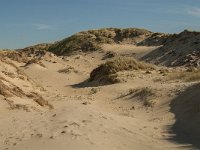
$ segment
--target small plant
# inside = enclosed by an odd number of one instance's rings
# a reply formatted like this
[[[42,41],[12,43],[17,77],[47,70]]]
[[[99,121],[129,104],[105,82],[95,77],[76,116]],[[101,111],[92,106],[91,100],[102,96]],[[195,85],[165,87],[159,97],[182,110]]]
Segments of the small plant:
[[[60,73],[68,74],[73,72],[76,73],[77,73],[79,72],[72,67],[70,66],[64,69],[58,70],[59,74]]]
[[[70,67],[69,68],[65,68],[65,69],[58,70],[59,73],[71,73],[71,70],[74,68]]]
[[[151,100],[147,99],[144,101],[144,106],[151,107],[152,107],[156,104],[155,100]]]
[[[126,96],[131,95],[131,97],[136,97],[143,101],[144,106],[151,107],[153,107],[155,104],[156,103],[154,99],[153,99],[155,96],[156,95],[154,90],[149,87],[145,87],[141,89],[129,89],[128,94],[126,94]]]
[[[165,68],[163,68],[159,70],[160,74],[164,75],[162,76],[167,76],[169,72],[169,70]]]
[[[101,89],[99,88],[92,88],[90,92],[90,94],[95,94]]]
[[[154,91],[150,88],[148,87],[147,87],[140,89],[136,90],[135,96],[136,96],[143,100],[146,100],[148,97],[155,96],[155,95]]]

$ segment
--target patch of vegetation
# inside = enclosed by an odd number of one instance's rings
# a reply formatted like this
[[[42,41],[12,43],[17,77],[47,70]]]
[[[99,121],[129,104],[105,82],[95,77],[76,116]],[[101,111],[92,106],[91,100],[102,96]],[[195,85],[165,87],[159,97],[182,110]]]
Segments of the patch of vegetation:
[[[200,69],[196,69],[198,70],[193,70],[180,72],[176,72],[169,75],[169,79],[172,80],[182,80],[186,82],[189,82],[200,81]]]
[[[16,96],[20,97],[25,96],[25,93],[18,87],[13,84],[12,84],[8,81],[2,77],[0,77],[0,95],[4,96],[5,97],[9,97]],[[6,85],[5,83],[11,84],[9,85],[11,86]]]
[[[0,58],[2,59],[9,58],[11,60],[19,62],[27,62],[29,59],[28,58],[24,53],[11,50],[7,50],[3,51],[0,51]]]
[[[146,99],[144,102],[144,106],[150,107],[154,107],[155,103],[156,104],[155,100],[150,99]]]
[[[94,94],[98,93],[100,90],[100,88],[92,88],[90,92],[91,95]]]
[[[10,93],[10,88],[6,85],[0,80],[0,95],[1,95],[5,97],[11,97],[12,95],[11,91]]]
[[[138,98],[145,100],[143,99],[147,99],[150,95],[151,96],[155,95],[154,91],[149,87],[145,87],[141,89],[131,89],[129,90],[129,94],[134,94],[135,97],[140,97]]]
[[[128,94],[126,95],[132,95],[132,97],[137,97],[141,100],[143,101],[144,106],[151,107],[153,107],[155,104],[155,100],[151,98],[155,97],[155,95],[156,95],[154,90],[149,87],[143,87],[145,88],[137,89],[130,89]]]
[[[39,105],[43,107],[46,106],[50,108],[51,109],[53,109],[54,108],[52,104],[51,104],[40,95],[37,93],[33,92],[29,94],[28,93],[27,97],[31,98]]]
[[[111,58],[116,57],[118,54],[112,51],[110,51],[106,52],[106,53],[102,59],[103,60],[105,60]]]
[[[101,47],[95,42],[95,38],[92,35],[88,34],[78,33],[68,38],[56,43],[51,46],[50,46],[48,50],[58,55],[69,55],[74,53],[75,52],[81,51],[85,52],[90,51],[94,51],[101,50]]]
[[[137,41],[133,38],[139,37],[142,35],[148,35],[153,33],[149,31],[144,29],[130,28],[125,29],[109,28],[104,28],[106,29],[92,30],[86,31],[75,34],[61,41],[55,43],[50,46],[49,46],[48,50],[58,55],[69,55],[79,51],[84,52],[101,50],[101,48],[100,44],[105,44],[118,43],[126,41],[130,43],[133,43]]]
[[[49,43],[40,43],[42,44],[38,44],[33,46],[27,47],[21,50],[24,51],[32,51],[30,50],[35,51],[33,50],[42,51],[48,50],[48,48],[53,44]],[[20,49],[19,51],[21,51]]]
[[[16,76],[14,73],[5,71],[1,71],[3,74],[11,78],[15,78]]]
[[[59,70],[58,71],[59,73],[68,74],[73,72],[78,73],[77,69],[76,71],[74,67],[69,66],[69,67]]]
[[[129,57],[117,57],[110,61],[108,61],[105,63],[101,65],[92,71],[90,75],[90,81],[97,81],[104,84],[111,84],[116,83],[121,81],[118,78],[117,73],[123,71],[141,70],[153,70],[154,68],[155,67],[151,65],[143,62],[141,62]]]
[[[32,59],[30,60],[23,66],[26,67],[32,64],[37,64],[41,66],[42,67],[46,68],[46,66],[38,59]]]

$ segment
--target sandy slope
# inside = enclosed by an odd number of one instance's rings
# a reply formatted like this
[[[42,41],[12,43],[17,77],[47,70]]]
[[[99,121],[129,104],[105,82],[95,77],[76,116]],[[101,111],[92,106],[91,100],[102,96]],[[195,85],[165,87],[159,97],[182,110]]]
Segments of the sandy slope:
[[[194,147],[185,143],[179,144],[174,137],[175,132],[169,132],[176,121],[175,116],[170,110],[170,102],[182,91],[188,86],[192,85],[192,83],[166,82],[162,75],[155,71],[150,74],[141,71],[137,72],[123,72],[121,76],[126,78],[127,82],[113,85],[94,87],[84,81],[89,78],[89,73],[99,64],[103,62],[102,58],[104,54],[103,52],[95,52],[90,54],[76,55],[62,59],[56,57],[46,58],[41,62],[46,66],[43,67],[37,64],[32,64],[22,69],[32,80],[45,89],[42,93],[43,97],[49,101],[54,107],[54,109],[40,109],[33,111],[27,112],[15,109],[13,110],[5,109],[6,101],[0,101],[1,105],[0,110],[1,114],[0,131],[0,139],[2,143],[0,149],[25,150],[53,150],[57,149],[62,150],[71,149],[94,150],[122,150],[177,149],[189,149]],[[125,94],[131,89],[139,89],[144,87],[149,87],[156,92],[156,97],[154,97],[156,104],[154,108],[150,108],[144,107],[141,101],[137,98]],[[58,71],[69,67],[73,68],[69,73],[59,73]],[[134,48],[131,48],[131,52],[134,52]],[[146,53],[147,48],[143,49]]]
[[[159,47],[160,46],[148,46],[150,47],[142,46],[138,46],[130,44],[103,44],[102,47],[105,51],[110,51],[118,53],[124,55],[128,55],[132,54],[134,56],[139,58],[143,56],[151,51],[152,51]]]

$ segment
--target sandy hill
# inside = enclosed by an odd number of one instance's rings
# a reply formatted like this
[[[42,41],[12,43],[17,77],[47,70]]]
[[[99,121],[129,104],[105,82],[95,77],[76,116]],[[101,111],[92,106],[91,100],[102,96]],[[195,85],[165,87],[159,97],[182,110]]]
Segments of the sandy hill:
[[[0,102],[3,103],[7,102],[7,107],[11,109],[20,109],[28,111],[39,109],[40,109],[40,106],[46,106],[51,107],[50,105],[41,95],[43,88],[41,87],[27,76],[19,66],[23,65],[25,63],[21,63],[21,60],[14,60],[11,58],[0,55],[0,94],[3,98],[5,100]],[[16,53],[13,53],[14,56],[16,56]],[[11,54],[11,52],[9,52],[9,57]],[[0,109],[2,109],[2,105],[1,107]]]
[[[82,52],[89,52],[98,50],[102,50],[102,45],[132,45],[140,47],[141,46],[160,46],[154,50],[150,53],[143,57],[143,60],[147,61],[168,66],[199,66],[199,45],[200,33],[198,32],[190,31],[186,30],[178,34],[174,34],[154,33],[150,31],[144,29],[132,28],[123,29],[115,28],[104,28],[106,29],[92,30],[80,32],[60,41],[49,45],[45,48],[58,55],[69,55],[73,53]]]
[[[192,66],[199,67],[200,63],[200,32],[197,32],[185,30],[186,31],[180,32],[182,33],[172,35],[168,37],[167,42],[161,47],[157,49],[146,55],[143,59],[157,64],[162,64],[168,66],[184,66],[182,65],[188,66]]]
[[[67,38],[57,42],[50,44],[40,44],[33,46],[27,47],[18,51],[25,53],[30,53],[47,50],[57,55],[69,55],[81,52],[91,52],[101,50],[106,50],[111,49],[112,52],[118,51],[121,49],[128,51],[137,47],[139,51],[139,49],[145,49],[141,46],[150,47],[140,56],[143,56],[142,60],[153,63],[157,64],[161,64],[167,66],[191,66],[198,67],[200,62],[200,55],[199,51],[200,41],[200,32],[190,31],[186,30],[178,34],[172,34],[156,33],[149,31],[145,29],[133,28],[127,28],[123,29],[117,28],[103,28],[105,29],[91,30],[85,31],[77,33]]]
[[[150,31],[144,29],[132,28],[123,29],[115,28],[104,28],[106,29],[92,30],[87,31],[76,33],[78,34],[72,35],[72,36],[54,44],[49,47],[49,51],[56,53],[54,54],[63,55],[67,55],[74,52],[81,51],[92,51],[101,50],[101,44],[131,44],[138,45],[136,44],[143,45],[150,45],[148,46],[160,45],[164,42],[167,35],[160,33],[154,33]]]

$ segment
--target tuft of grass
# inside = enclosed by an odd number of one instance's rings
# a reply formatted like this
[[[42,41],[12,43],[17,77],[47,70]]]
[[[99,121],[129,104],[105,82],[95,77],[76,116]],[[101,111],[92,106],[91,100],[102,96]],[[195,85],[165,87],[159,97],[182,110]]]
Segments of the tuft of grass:
[[[51,109],[55,108],[52,106],[54,105],[52,105],[40,95],[37,93],[33,92],[29,94],[28,93],[27,97],[32,98],[38,105],[43,106],[41,107],[47,106]]]
[[[149,107],[154,107],[156,103],[155,100],[151,100],[147,99],[144,101],[144,106]]]
[[[126,96],[131,95],[131,97],[136,97],[143,102],[143,105],[147,107],[152,107],[154,106],[156,102],[155,102],[154,98],[156,95],[155,91],[149,87],[143,87],[145,88],[135,89],[129,89],[128,94],[126,94]]]
[[[110,51],[106,52],[106,53],[102,59],[103,60],[109,59],[117,56],[118,54],[112,51]]]
[[[62,69],[58,70],[59,73],[68,74],[73,72],[78,73],[77,69],[76,71],[75,68],[70,66],[71,67],[69,67]]]
[[[129,92],[130,94],[134,94],[135,97],[139,97],[140,99],[144,100],[151,96],[155,96],[155,94],[153,90],[154,89],[152,89],[149,87],[145,87],[141,89],[134,89],[136,90],[132,89],[134,90],[130,89]]]
[[[100,88],[92,88],[90,92],[91,95],[95,94],[99,92]]]

